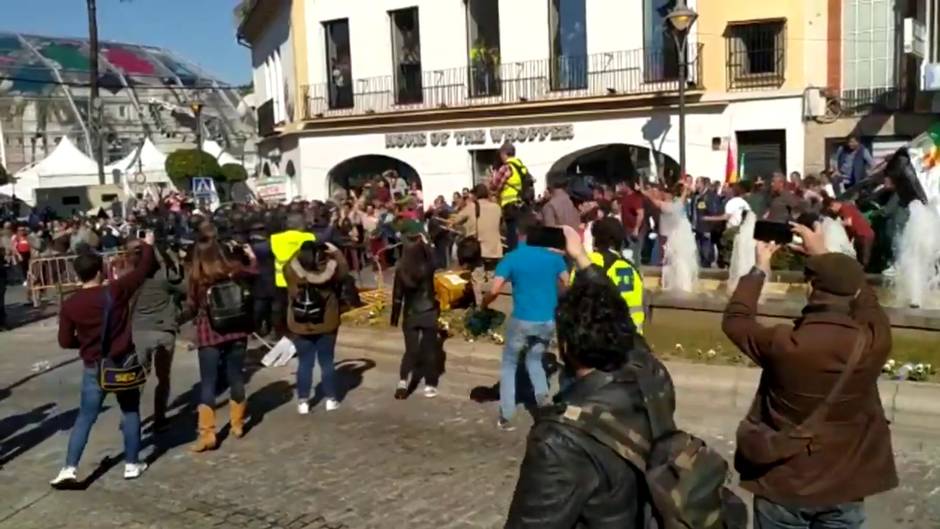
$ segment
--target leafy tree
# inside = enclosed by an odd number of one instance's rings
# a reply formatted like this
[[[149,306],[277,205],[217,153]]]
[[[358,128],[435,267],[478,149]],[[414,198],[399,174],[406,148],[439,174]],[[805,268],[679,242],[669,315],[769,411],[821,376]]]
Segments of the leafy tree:
[[[166,159],[165,168],[168,177],[181,187],[187,187],[187,180],[196,177],[210,177],[216,179],[223,179],[223,172],[216,159],[208,153],[195,149],[180,149],[170,154]]]
[[[222,165],[221,170],[224,180],[229,183],[245,181],[248,177],[247,171],[241,164],[233,163]]]

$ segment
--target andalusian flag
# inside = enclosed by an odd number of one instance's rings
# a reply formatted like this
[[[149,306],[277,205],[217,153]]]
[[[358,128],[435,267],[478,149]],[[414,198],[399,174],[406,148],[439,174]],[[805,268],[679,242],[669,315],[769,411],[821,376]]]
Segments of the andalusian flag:
[[[739,181],[740,177],[739,169],[737,165],[737,161],[735,145],[736,144],[733,132],[729,139],[727,151],[725,175],[725,183],[730,185]]]

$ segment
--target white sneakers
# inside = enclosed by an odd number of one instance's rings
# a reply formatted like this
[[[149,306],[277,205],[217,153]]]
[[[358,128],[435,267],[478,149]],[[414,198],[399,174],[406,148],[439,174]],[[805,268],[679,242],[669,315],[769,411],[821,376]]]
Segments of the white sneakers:
[[[124,480],[132,480],[138,478],[149,466],[145,463],[126,463],[124,471]]]
[[[50,485],[54,488],[59,489],[65,489],[76,486],[78,482],[77,475],[77,468],[72,466],[66,466],[60,470],[56,477],[50,481]],[[124,470],[124,479],[129,480],[138,479],[149,466],[145,463],[126,463]]]
[[[310,406],[309,402],[305,400],[306,401],[300,401],[297,406],[298,413],[301,415],[306,415],[310,413]],[[325,402],[325,407],[326,411],[333,411],[337,410],[340,406],[339,400],[331,399],[327,399]]]
[[[66,488],[77,484],[77,467],[67,466],[62,468],[54,479],[50,481],[50,485],[54,488]]]
[[[433,398],[437,397],[439,393],[438,392],[437,388],[434,386],[427,386],[427,384],[424,388],[423,392],[425,397],[428,398]]]

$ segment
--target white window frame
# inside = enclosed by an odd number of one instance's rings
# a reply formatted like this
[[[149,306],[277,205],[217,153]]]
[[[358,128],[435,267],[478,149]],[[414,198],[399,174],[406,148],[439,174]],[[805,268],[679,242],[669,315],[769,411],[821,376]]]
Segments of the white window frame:
[[[887,89],[895,88],[895,72],[898,66],[895,62],[895,52],[897,28],[894,22],[894,7],[896,0],[846,0],[843,5],[841,58],[842,70],[842,92],[849,91]],[[876,17],[886,19],[887,50],[886,56],[876,58],[874,54],[875,42],[873,37]],[[885,79],[876,82],[874,78],[874,63],[881,59],[886,60]],[[860,9],[870,9],[869,19],[872,24],[862,31],[858,24]],[[870,48],[868,59],[864,61],[858,59],[858,48],[866,45]],[[859,82],[859,68],[863,65],[867,68],[867,82]],[[848,19],[850,10],[854,7],[855,16],[853,23],[853,32],[849,31]],[[847,57],[845,42],[852,42],[854,57]],[[878,17],[878,8],[882,11]]]

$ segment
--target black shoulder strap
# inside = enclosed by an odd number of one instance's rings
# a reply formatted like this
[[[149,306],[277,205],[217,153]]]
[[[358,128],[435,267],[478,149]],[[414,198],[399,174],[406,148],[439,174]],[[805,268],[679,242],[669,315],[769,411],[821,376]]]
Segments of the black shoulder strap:
[[[674,418],[671,413],[669,399],[665,392],[669,389],[665,385],[656,383],[658,378],[654,362],[648,362],[644,365],[632,364],[636,374],[636,380],[642,396],[650,425],[651,435],[653,441],[675,430]]]
[[[649,422],[651,435],[647,437],[637,424],[628,424],[620,420],[596,404],[574,405],[552,408],[538,418],[540,419],[567,425],[583,432],[609,448],[632,464],[641,472],[645,472],[653,443],[659,438],[675,429],[673,420],[669,413],[669,405],[664,396],[664,388],[657,388],[654,364],[650,363],[643,364],[633,363],[616,373],[605,373],[594,381],[587,381],[597,388],[612,382],[634,383],[638,385],[643,398]]]
[[[111,314],[113,305],[113,300],[109,284],[103,286],[104,296],[104,306],[102,319],[101,342],[100,347],[102,360],[108,358],[110,354],[110,349],[111,345],[110,340]]]

